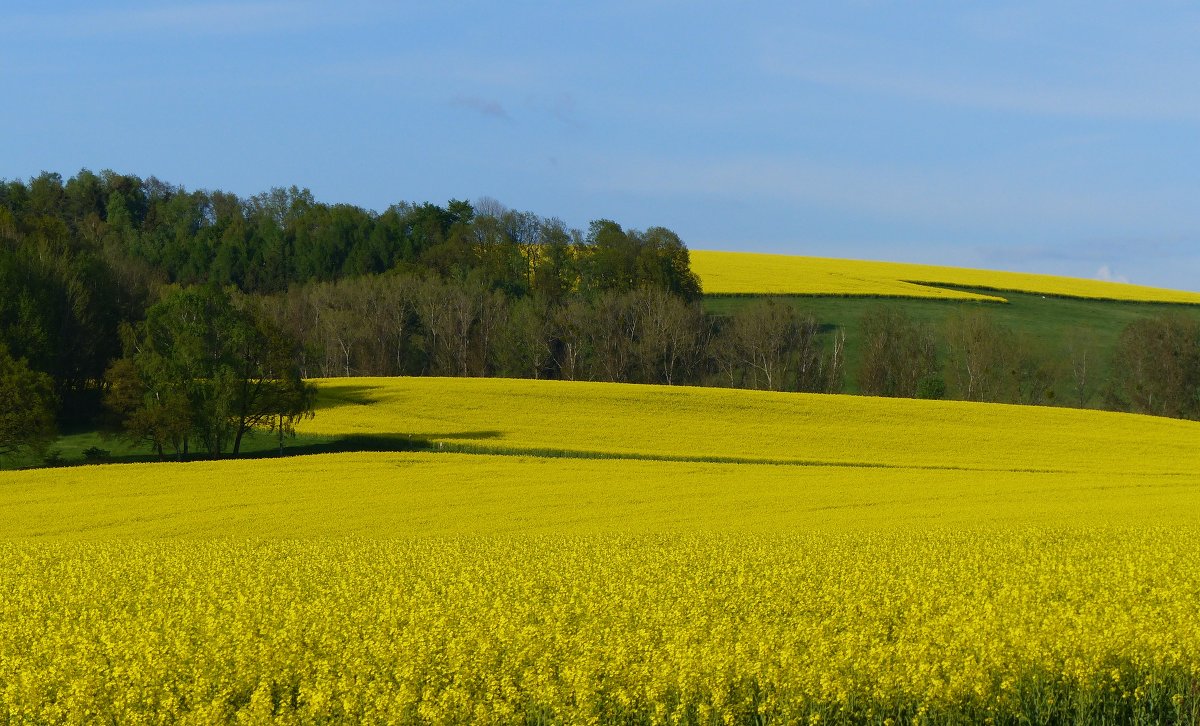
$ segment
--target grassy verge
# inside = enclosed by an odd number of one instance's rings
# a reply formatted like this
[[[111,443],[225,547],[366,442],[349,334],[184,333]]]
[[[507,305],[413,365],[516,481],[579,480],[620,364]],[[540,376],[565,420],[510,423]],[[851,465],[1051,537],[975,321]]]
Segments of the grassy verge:
[[[938,330],[944,327],[948,318],[961,310],[984,310],[998,322],[1026,337],[1044,357],[1067,360],[1067,344],[1073,334],[1082,331],[1089,337],[1099,354],[1096,360],[1098,378],[1106,378],[1109,372],[1110,354],[1123,328],[1136,319],[1170,313],[1182,313],[1200,318],[1200,306],[1082,299],[1013,292],[1003,292],[1009,304],[916,298],[769,296],[785,301],[814,316],[828,332],[841,327],[846,330],[847,392],[854,393],[858,391],[855,375],[861,359],[860,339],[857,333],[863,314],[882,305],[900,309],[913,319],[927,324]],[[765,296],[731,295],[705,296],[704,305],[708,312],[720,315],[729,315]],[[974,288],[954,288],[985,294],[993,291]],[[1068,389],[1065,372],[1061,388]]]

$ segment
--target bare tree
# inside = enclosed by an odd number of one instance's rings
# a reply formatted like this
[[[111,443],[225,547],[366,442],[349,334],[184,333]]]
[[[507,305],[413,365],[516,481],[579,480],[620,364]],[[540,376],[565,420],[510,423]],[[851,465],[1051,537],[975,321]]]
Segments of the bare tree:
[[[793,385],[794,390],[810,392],[825,392],[827,385],[827,368],[828,362],[825,358],[819,335],[820,328],[815,318],[810,315],[797,316],[794,341],[795,381]]]
[[[442,341],[450,335],[450,311],[444,301],[445,296],[444,283],[438,278],[426,278],[418,284],[413,299],[414,306],[422,333],[418,341],[435,373],[447,373],[453,371],[453,363],[447,360],[451,357],[445,352],[448,344]]]
[[[307,286],[294,286],[286,292],[264,298],[262,308],[264,315],[299,342],[300,346],[297,352],[297,362],[302,378],[311,378],[317,369],[310,367],[317,356],[314,355],[315,338],[314,329],[316,321]]]
[[[612,382],[625,382],[629,381],[634,352],[637,318],[630,296],[613,291],[606,291],[596,296],[591,304],[593,309],[592,324],[585,334],[589,342],[592,366],[597,378]]]
[[[584,362],[590,354],[589,346],[590,338],[587,333],[591,329],[594,313],[590,305],[580,298],[571,298],[564,306],[555,309],[553,324],[555,332],[555,339],[552,356],[562,378],[569,380],[577,380],[585,378]]]
[[[437,279],[427,279],[422,283],[415,298],[417,311],[425,336],[426,353],[435,366],[435,371],[445,375],[466,376],[470,374],[471,335],[478,316],[478,309],[468,292],[460,285],[450,284]]]
[[[636,338],[634,349],[643,382],[674,384],[693,371],[699,360],[704,330],[704,315],[698,304],[690,304],[664,290],[652,288],[642,288],[629,295],[636,319]]]
[[[992,318],[977,310],[963,310],[950,317],[947,323],[948,358],[947,363],[947,382],[956,398],[965,400],[999,402],[1016,400],[1013,352],[1015,343],[1011,331],[995,323]]]
[[[510,210],[502,203],[493,197],[487,196],[483,196],[478,198],[473,202],[472,207],[476,218],[484,217],[500,218]]]
[[[469,376],[483,376],[489,373],[497,338],[507,316],[507,300],[502,293],[488,289],[479,279],[473,277],[463,281],[444,281],[434,278],[424,280],[416,286],[412,300],[423,333],[420,342],[436,372],[446,375]]]
[[[811,316],[803,316],[791,305],[769,298],[749,304],[737,311],[723,325],[717,345],[718,364],[729,376],[734,385],[772,390],[784,390],[790,387],[796,390],[821,391],[828,387],[827,371],[828,365],[822,362],[822,353],[817,341],[819,326]]]
[[[526,297],[517,300],[513,303],[504,323],[498,333],[496,347],[496,357],[500,374],[515,377],[543,378],[553,358],[554,346],[554,311],[550,310],[546,302],[535,297]]]
[[[825,393],[838,393],[844,389],[845,373],[845,351],[846,337],[844,329],[839,327],[832,335],[832,347],[825,368]]]
[[[314,318],[314,330],[324,355],[321,366],[323,376],[350,376],[354,374],[354,355],[361,336],[359,312],[354,306],[349,287],[332,282],[315,283],[310,290],[310,302]]]
[[[1042,405],[1053,404],[1058,397],[1055,387],[1056,380],[1060,377],[1061,369],[1057,361],[1051,360],[1044,355],[1034,340],[1027,335],[1023,334],[1014,337],[1014,345],[1010,352],[1017,395],[1016,402],[1028,405]]]
[[[467,285],[467,292],[478,311],[474,336],[475,340],[475,353],[473,374],[483,376],[489,375],[494,371],[493,362],[497,340],[509,316],[510,306],[504,293],[498,290],[489,290],[481,284]]]
[[[1095,393],[1095,369],[1097,353],[1095,334],[1089,329],[1075,329],[1067,337],[1067,358],[1070,369],[1072,389],[1074,401],[1079,408],[1085,408]]]
[[[922,381],[935,374],[937,369],[936,343],[928,328],[914,321],[898,308],[879,305],[865,314],[860,323],[862,350],[858,379],[860,390],[868,395],[916,398],[920,395]]]

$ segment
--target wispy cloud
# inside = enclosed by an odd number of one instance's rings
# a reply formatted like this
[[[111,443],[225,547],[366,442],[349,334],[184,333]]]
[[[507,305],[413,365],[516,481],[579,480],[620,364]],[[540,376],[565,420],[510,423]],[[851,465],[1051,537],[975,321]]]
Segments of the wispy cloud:
[[[483,116],[504,120],[512,120],[502,104],[497,100],[472,96],[456,96],[449,101],[450,106],[475,112]]]

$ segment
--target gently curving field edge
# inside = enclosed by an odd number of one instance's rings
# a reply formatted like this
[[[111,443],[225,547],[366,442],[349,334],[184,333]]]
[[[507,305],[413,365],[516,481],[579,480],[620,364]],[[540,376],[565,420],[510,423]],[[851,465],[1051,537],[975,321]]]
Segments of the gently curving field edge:
[[[1085,299],[1200,304],[1200,293],[1172,290],[1104,281],[1046,275],[900,263],[741,252],[690,250],[691,268],[700,278],[705,295],[774,294],[779,295],[905,297],[1002,302],[1004,297],[946,289],[938,285],[1002,291],[1015,291]]]
[[[560,381],[418,377],[320,379],[317,417],[301,424],[301,430],[311,434],[399,436],[448,450],[571,453],[670,459],[719,460],[987,471],[1080,471],[1115,474],[1162,473],[1195,475],[1200,469],[1200,424],[1182,420],[1077,409],[709,388]]]

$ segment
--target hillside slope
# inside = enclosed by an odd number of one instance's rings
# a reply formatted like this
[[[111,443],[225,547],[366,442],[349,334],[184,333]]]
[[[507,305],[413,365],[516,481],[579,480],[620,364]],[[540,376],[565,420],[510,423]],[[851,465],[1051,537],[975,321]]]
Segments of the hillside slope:
[[[570,455],[602,454],[640,457],[938,469],[1100,472],[1112,474],[1154,473],[1190,475],[1200,471],[1200,423],[1170,419],[1074,409],[707,388],[503,379],[439,378],[354,378],[318,380],[320,399],[316,418],[300,426],[308,434],[408,437],[434,446]]]
[[[321,380],[318,416],[303,426],[311,436],[346,437],[423,451],[369,451],[279,458],[92,466],[13,472],[0,476],[0,507],[6,514],[1,538],[57,539],[216,537],[392,537],[693,532],[793,532],[1033,525],[1182,524],[1192,520],[1200,499],[1200,424],[1169,419],[1068,409],[657,386],[493,379],[390,378]]]
[[[875,296],[1000,301],[1003,294],[991,295],[947,289],[941,286],[1024,292],[1090,299],[1200,304],[1200,293],[1188,292],[1102,281],[1044,275],[901,263],[740,252],[691,250],[691,268],[700,277],[704,293],[712,295],[743,294],[774,294],[832,296]]]

